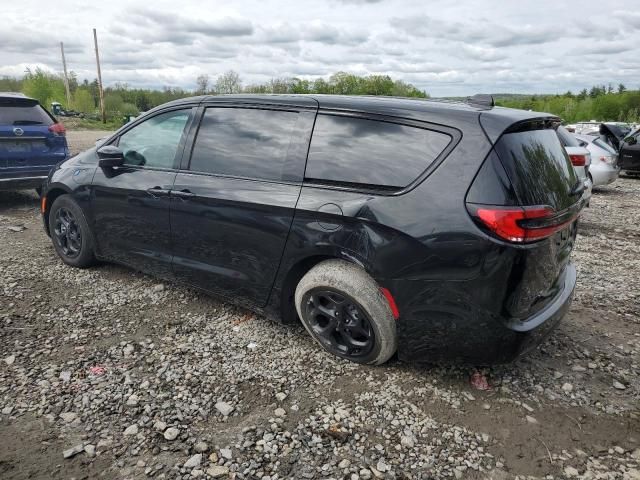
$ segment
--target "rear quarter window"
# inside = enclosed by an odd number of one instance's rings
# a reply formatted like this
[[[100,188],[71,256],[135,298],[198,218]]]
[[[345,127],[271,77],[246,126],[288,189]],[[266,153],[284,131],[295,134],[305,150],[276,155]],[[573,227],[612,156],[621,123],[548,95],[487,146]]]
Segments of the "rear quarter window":
[[[5,125],[50,125],[55,123],[49,114],[37,103],[31,102],[17,101],[13,99],[0,99],[0,124]]]
[[[388,122],[343,116],[320,114],[316,120],[310,147],[305,174],[307,180],[347,186],[398,189],[405,187],[417,179],[448,145],[451,140],[450,136],[440,132]]]

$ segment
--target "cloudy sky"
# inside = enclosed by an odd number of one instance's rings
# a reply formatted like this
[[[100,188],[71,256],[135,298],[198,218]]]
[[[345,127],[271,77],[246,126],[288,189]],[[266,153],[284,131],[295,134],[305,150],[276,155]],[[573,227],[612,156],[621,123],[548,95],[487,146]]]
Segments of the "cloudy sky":
[[[197,76],[206,72],[212,79],[230,69],[237,71],[245,84],[266,81],[273,77],[297,76],[311,79],[340,71],[362,74],[377,73],[408,81],[436,96],[454,96],[485,92],[509,92],[514,93],[575,91],[593,84],[624,83],[630,88],[640,88],[640,12],[637,1],[551,0],[495,1],[459,0],[455,2],[436,0],[327,0],[314,2],[286,0],[236,0],[232,2],[197,0],[114,0],[95,2],[71,0],[3,2],[3,25],[0,31],[0,75],[21,76],[26,67],[38,66],[60,72],[59,42],[64,40],[68,66],[82,78],[96,78],[91,28],[98,28],[104,85],[120,82],[147,87],[177,86],[194,89]]]

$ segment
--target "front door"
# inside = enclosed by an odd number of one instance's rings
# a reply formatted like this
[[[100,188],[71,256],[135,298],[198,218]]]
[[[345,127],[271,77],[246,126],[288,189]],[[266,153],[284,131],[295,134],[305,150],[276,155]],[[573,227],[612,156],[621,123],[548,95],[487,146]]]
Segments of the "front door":
[[[277,272],[294,214],[304,172],[304,164],[316,108],[311,104],[308,108],[287,106],[254,108],[211,106],[205,109],[194,144],[189,170],[178,172],[171,195],[171,220],[174,254],[174,273],[183,281],[249,305],[262,306],[266,303]]]
[[[92,207],[96,240],[100,254],[110,260],[128,265],[140,270],[167,278],[172,278],[171,261],[171,242],[169,213],[170,199],[169,195],[177,172],[177,166],[181,158],[187,130],[194,109],[190,107],[161,112],[130,128],[112,142],[123,151],[125,162],[123,167],[97,169],[92,185]]]

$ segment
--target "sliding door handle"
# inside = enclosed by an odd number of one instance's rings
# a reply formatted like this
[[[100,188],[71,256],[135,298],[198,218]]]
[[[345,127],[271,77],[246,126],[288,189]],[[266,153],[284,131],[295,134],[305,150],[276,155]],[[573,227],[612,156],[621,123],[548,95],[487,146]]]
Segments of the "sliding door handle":
[[[164,196],[168,196],[171,190],[167,189],[163,189],[163,188],[159,186],[155,186],[146,190],[147,193],[151,196],[155,198],[158,198]]]
[[[182,200],[187,200],[196,195],[187,189],[184,189],[182,190],[173,190],[171,191],[171,195],[179,198]]]

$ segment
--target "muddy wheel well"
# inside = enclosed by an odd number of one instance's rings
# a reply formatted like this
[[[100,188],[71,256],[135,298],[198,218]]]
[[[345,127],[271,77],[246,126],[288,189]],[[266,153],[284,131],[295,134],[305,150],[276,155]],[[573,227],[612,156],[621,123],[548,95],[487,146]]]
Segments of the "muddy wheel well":
[[[44,215],[44,222],[46,231],[50,236],[49,227],[49,214],[51,207],[56,199],[60,196],[67,193],[65,190],[58,188],[47,192],[47,196],[46,209]]]
[[[283,323],[290,324],[300,322],[296,310],[294,300],[296,287],[303,276],[312,268],[319,263],[325,260],[331,259],[336,257],[323,255],[319,255],[306,258],[293,266],[289,271],[283,283],[281,294],[281,306],[280,306]]]

